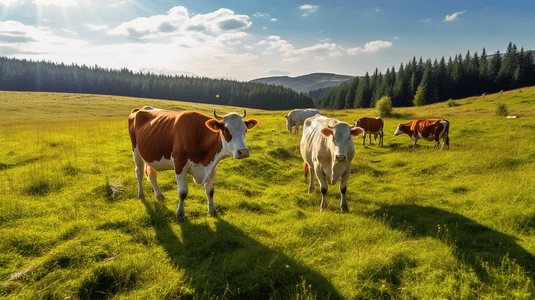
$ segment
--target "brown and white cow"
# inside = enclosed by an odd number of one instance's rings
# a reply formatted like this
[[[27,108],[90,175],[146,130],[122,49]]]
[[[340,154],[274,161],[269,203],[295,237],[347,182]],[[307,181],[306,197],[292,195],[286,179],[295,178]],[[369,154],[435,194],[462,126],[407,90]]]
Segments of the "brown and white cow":
[[[382,146],[383,144],[383,134],[384,120],[379,117],[362,117],[358,119],[358,120],[354,119],[355,125],[356,126],[363,128],[364,132],[363,137],[363,145],[365,145],[365,138],[367,133],[369,136],[369,143],[371,146],[371,136],[374,135],[375,141],[379,135],[379,145]]]
[[[129,130],[136,167],[136,175],[138,183],[138,198],[144,198],[142,187],[143,173],[145,171],[158,198],[162,200],[163,196],[156,181],[156,171],[165,170],[175,170],[179,199],[179,203],[176,215],[178,221],[184,221],[184,201],[188,194],[187,173],[191,174],[196,184],[203,185],[208,201],[208,211],[211,216],[217,215],[213,200],[214,184],[218,163],[221,159],[231,156],[237,159],[250,157],[250,152],[245,143],[245,135],[247,130],[256,127],[259,121],[253,119],[243,120],[246,114],[245,109],[243,116],[236,113],[230,113],[224,116],[218,116],[214,110],[215,118],[196,112],[190,111],[178,112],[155,109],[150,107],[134,108],[129,117]],[[146,169],[144,164],[149,165]]]
[[[287,115],[285,115],[287,129],[292,133],[293,133],[291,128],[295,126],[295,134],[297,134],[299,130],[299,126],[303,125],[305,120],[310,117],[320,113],[318,109],[302,109],[298,110],[293,110]]]
[[[442,138],[442,144],[441,151],[444,147],[445,144],[449,150],[449,121],[442,119],[416,119],[412,121],[404,124],[399,124],[396,131],[394,133],[396,136],[405,133],[410,137],[414,144],[414,149],[418,139],[423,139],[429,141],[435,141],[434,150],[438,149],[439,141]]]
[[[351,163],[354,156],[354,147],[352,138],[357,136],[363,133],[363,129],[335,119],[324,117],[320,115],[316,115],[305,120],[300,148],[301,154],[304,161],[305,180],[310,171],[309,189],[308,187],[309,194],[314,191],[314,180],[312,173],[314,172],[319,182],[322,195],[322,200],[320,206],[320,212],[327,208],[326,194],[328,189],[328,184],[333,185],[340,179],[339,189],[341,194],[341,199],[340,206],[343,211],[348,211],[348,208],[345,196],[347,188],[347,184],[351,171]]]

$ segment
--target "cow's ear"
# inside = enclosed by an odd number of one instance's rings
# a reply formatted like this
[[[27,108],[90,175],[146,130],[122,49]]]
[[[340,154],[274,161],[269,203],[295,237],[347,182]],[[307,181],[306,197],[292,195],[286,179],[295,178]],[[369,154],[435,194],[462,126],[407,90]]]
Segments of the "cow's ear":
[[[246,124],[247,129],[252,129],[257,126],[259,122],[255,119],[249,119],[243,122]]]
[[[354,126],[356,127],[352,127],[351,132],[350,132],[352,137],[356,137],[360,135],[364,132],[362,128],[360,127],[358,127]]]
[[[283,117],[288,118],[288,116],[286,115]]]
[[[215,119],[209,119],[205,124],[211,131],[216,132],[223,129],[225,126],[224,121]]]
[[[331,136],[333,134],[333,130],[328,128],[322,128],[320,132],[322,132],[320,133],[327,137]]]

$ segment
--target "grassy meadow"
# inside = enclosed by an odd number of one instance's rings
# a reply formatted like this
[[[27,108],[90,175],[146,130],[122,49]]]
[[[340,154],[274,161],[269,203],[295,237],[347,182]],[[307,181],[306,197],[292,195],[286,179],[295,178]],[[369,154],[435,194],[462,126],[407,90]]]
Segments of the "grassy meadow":
[[[215,107],[220,114],[243,109],[201,104],[111,96],[50,93],[0,92],[0,233],[0,298],[13,299],[448,299],[532,299],[535,295],[535,204],[535,87],[498,94],[455,100],[451,106],[443,103],[414,108],[394,108],[402,119],[385,119],[384,147],[363,145],[360,137],[354,140],[356,153],[347,193],[349,213],[342,213],[339,208],[340,195],[338,185],[330,186],[327,196],[330,208],[319,214],[321,191],[308,194],[299,149],[300,136],[290,134],[285,127],[284,111],[247,110],[247,116],[256,118],[261,123],[245,137],[253,156],[243,160],[226,159],[220,162],[215,184],[214,202],[220,214],[216,219],[208,215],[205,191],[189,180],[189,195],[185,203],[186,223],[175,222],[178,198],[173,171],[159,172],[158,179],[166,200],[157,200],[148,181],[144,181],[145,199],[139,200],[126,118],[132,109],[146,105],[173,110],[195,110],[210,114]],[[447,118],[451,125],[449,150],[433,151],[434,143],[419,140],[416,150],[407,135],[393,136],[396,126],[415,118]],[[349,122],[358,117],[375,115],[372,109],[361,110],[321,111],[323,115]],[[510,115],[519,115],[518,119],[508,119],[494,112],[498,103],[506,104]]]

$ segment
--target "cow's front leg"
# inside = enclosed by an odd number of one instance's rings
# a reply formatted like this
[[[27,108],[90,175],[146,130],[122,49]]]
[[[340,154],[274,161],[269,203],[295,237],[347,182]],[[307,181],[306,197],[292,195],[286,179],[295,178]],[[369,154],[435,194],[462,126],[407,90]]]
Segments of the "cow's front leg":
[[[368,134],[369,138],[369,145],[372,145],[371,140],[372,134]]]
[[[382,130],[379,136],[380,140],[379,143],[380,141],[380,146],[383,146],[383,133]]]
[[[308,193],[310,193],[314,192],[315,189],[314,184],[314,176],[315,172],[313,168],[310,164],[306,164],[305,162],[307,169],[308,167],[308,172],[310,176],[309,181]]]
[[[363,137],[363,145],[362,143],[363,147],[365,145],[365,141],[366,135],[364,132]]]
[[[315,170],[316,176],[319,182],[320,188],[322,194],[322,198],[320,206],[320,213],[329,206],[327,204],[326,196],[328,189],[328,184],[325,178],[325,175],[320,164],[316,164],[315,166]]]
[[[350,163],[347,169],[343,174],[340,182],[339,189],[341,194],[341,198],[340,207],[343,212],[347,212],[348,210],[348,206],[346,200],[347,183],[351,172],[351,163]]]
[[[216,175],[217,167],[216,165],[213,172],[210,176],[208,180],[205,184],[204,187],[205,193],[207,197],[208,203],[208,211],[210,215],[211,216],[216,218],[217,214],[216,208],[213,202],[214,186],[215,179]]]
[[[185,167],[181,174],[176,174],[177,188],[178,188],[179,204],[176,213],[176,220],[179,222],[183,222],[185,219],[185,215],[184,202],[188,195],[187,176],[186,178],[187,171]]]
[[[412,140],[414,145],[413,148],[414,150],[416,147],[416,145],[418,138],[414,136],[412,136],[411,139]]]
[[[296,130],[295,133],[298,134],[299,132],[299,125],[297,125],[295,126]]]

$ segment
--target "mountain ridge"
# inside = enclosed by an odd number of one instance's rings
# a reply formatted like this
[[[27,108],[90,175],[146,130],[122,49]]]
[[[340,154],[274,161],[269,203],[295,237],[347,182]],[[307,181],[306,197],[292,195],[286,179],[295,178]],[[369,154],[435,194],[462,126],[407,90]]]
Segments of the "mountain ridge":
[[[331,73],[312,73],[310,74],[295,77],[283,76],[277,76],[260,78],[251,80],[250,82],[263,83],[270,85],[280,85],[287,88],[290,88],[296,92],[307,93],[311,91],[329,87],[337,86],[356,77],[352,75],[342,75]]]

